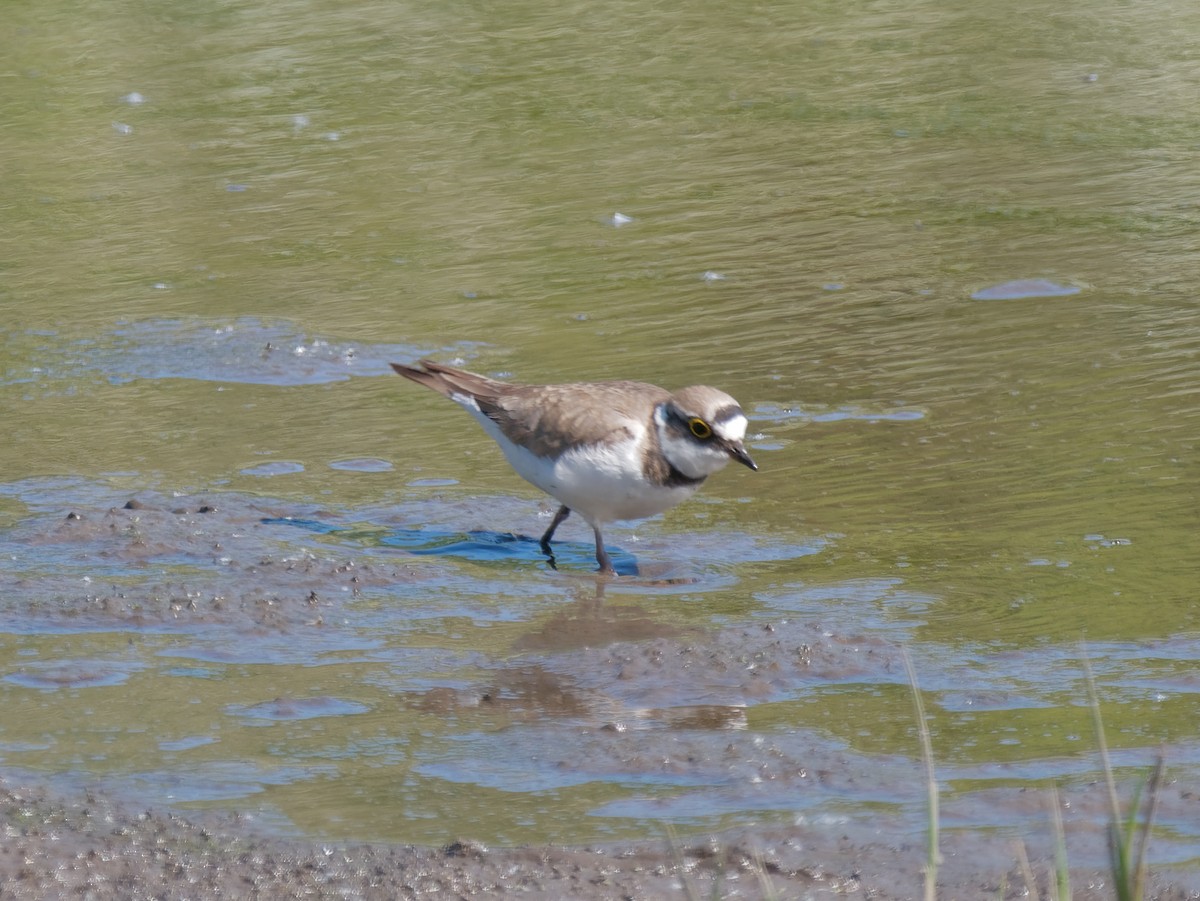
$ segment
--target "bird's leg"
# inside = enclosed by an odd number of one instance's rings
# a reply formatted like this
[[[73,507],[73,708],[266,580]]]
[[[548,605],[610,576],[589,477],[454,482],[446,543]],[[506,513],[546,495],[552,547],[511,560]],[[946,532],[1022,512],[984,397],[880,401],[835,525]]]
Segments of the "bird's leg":
[[[617,575],[616,571],[608,554],[605,549],[599,527],[593,527],[595,540],[596,554],[596,558],[599,565],[599,573],[609,575]]]
[[[571,511],[566,505],[562,505],[555,514],[549,527],[542,537],[540,543],[542,550],[548,555],[553,556],[550,546],[550,542],[553,535],[558,526],[568,517]]]

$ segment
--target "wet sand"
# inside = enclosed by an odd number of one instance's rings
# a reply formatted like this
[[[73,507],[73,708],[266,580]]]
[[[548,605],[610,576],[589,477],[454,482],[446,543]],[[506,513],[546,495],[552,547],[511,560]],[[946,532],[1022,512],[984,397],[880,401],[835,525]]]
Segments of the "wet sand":
[[[186,817],[163,811],[134,811],[109,798],[86,792],[74,798],[6,782],[0,784],[0,812],[5,837],[0,849],[0,898],[178,899],[218,898],[441,898],[516,897],[537,899],[780,898],[862,897],[882,900],[920,898],[922,848],[856,843],[847,837],[829,836],[812,842],[806,837],[767,830],[695,840],[659,841],[586,848],[548,846],[496,850],[465,839],[441,848],[328,843],[261,836],[253,823],[234,817]],[[947,841],[939,885],[940,899],[1027,898],[1025,878],[1016,864],[998,869],[995,842],[964,836]],[[1073,872],[1075,901],[1114,898],[1106,873]],[[1154,876],[1149,898],[1173,901],[1200,897],[1197,887]],[[1051,862],[1035,859],[1031,864],[1044,892]]]
[[[141,806],[90,782],[87,774],[29,776],[11,770],[0,779],[0,898],[230,898],[329,897],[382,898],[516,896],[528,898],[849,897],[900,899],[920,897],[925,851],[921,834],[898,828],[882,812],[876,825],[795,819],[700,836],[691,834],[587,846],[489,847],[468,833],[442,848],[282,837],[252,815]],[[447,716],[493,712],[500,723],[588,721],[560,743],[558,766],[592,775],[670,772],[702,785],[762,786],[762,791],[865,799],[903,789],[920,797],[920,764],[905,756],[867,761],[796,732],[763,738],[736,721],[748,701],[787,695],[808,684],[861,678],[901,667],[898,647],[860,635],[837,635],[813,622],[745,620],[708,631],[667,626],[636,606],[608,607],[600,594],[567,604],[519,641],[515,660],[495,660],[485,684],[408,693],[396,702]],[[172,498],[140,496],[109,506],[110,498],[82,498],[69,510],[47,508],[11,526],[9,546],[45,552],[42,572],[12,566],[0,573],[6,614],[27,629],[219,628],[232,636],[302,636],[343,615],[340,605],[370,587],[423,578],[405,567],[403,554],[280,553],[280,542],[298,541],[307,532],[281,530],[276,520],[337,522],[334,514],[234,495]],[[950,824],[943,835],[939,898],[1026,898],[1026,881],[1010,838]],[[1072,860],[1095,861],[1105,842],[1103,796],[1098,786],[1077,786],[1065,795],[1072,812],[1067,828]],[[1045,811],[1042,793],[1017,790],[976,798],[1017,821]],[[1151,898],[1200,898],[1200,878],[1190,871],[1158,869]],[[1075,899],[1114,898],[1106,871],[1094,866],[1072,872]],[[99,565],[144,566],[143,578],[112,585],[98,579],[81,591],[78,574]],[[1189,787],[1169,783],[1159,806],[1163,815],[1184,822],[1197,801]],[[1042,834],[1027,841],[1034,874],[1044,883],[1052,869],[1050,836]],[[28,675],[84,687],[104,675],[67,666]],[[155,560],[193,561],[192,576],[158,575]]]

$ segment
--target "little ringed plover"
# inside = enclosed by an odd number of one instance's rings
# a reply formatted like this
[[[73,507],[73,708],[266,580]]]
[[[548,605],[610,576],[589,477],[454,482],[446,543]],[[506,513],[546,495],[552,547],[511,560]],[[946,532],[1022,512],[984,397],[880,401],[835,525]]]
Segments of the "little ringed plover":
[[[755,471],[757,466],[743,446],[748,420],[733,397],[709,386],[690,386],[673,393],[651,384],[629,381],[535,385],[508,383],[424,359],[415,366],[391,364],[397,373],[447,396],[467,409],[499,446],[517,473],[561,503],[541,541],[542,550],[554,561],[549,543],[556,529],[574,509],[593,527],[597,560],[601,573],[616,574],[602,541],[601,526],[614,520],[642,519],[670,509],[688,498],[712,475],[733,459]]]

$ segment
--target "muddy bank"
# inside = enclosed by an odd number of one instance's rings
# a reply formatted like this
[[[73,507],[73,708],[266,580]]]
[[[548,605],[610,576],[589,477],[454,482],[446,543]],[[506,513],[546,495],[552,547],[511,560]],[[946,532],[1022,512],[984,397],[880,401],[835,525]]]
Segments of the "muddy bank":
[[[861,844],[835,834],[817,837],[763,830],[726,835],[585,848],[547,846],[497,850],[465,839],[439,848],[331,843],[273,838],[263,835],[249,819],[225,816],[193,817],[155,810],[136,811],[85,789],[76,798],[7,780],[0,782],[0,814],[5,834],[0,849],[0,895],[7,898],[190,899],[310,897],[317,898],[519,897],[536,899],[777,898],[864,897],[887,901],[920,897],[922,849],[912,845]],[[945,844],[939,898],[1029,898],[1021,869],[1015,864],[994,870],[979,863],[996,861],[996,843],[960,835]],[[1073,872],[1075,901],[1114,898],[1106,872]],[[1200,898],[1196,886],[1156,874],[1149,898],[1170,901]],[[1035,857],[1030,864],[1043,889],[1052,863]]]
[[[855,582],[812,605],[803,585],[766,603],[740,595],[722,570],[662,571],[605,584],[584,572],[547,573],[532,540],[476,530],[470,504],[342,511],[229,493],[198,496],[129,495],[70,480],[9,489],[24,508],[0,532],[1,689],[6,711],[0,732],[0,897],[469,897],[498,894],[537,898],[814,897],[917,898],[922,885],[924,790],[898,641],[843,616],[836,604],[859,593],[868,611],[886,586]],[[1048,878],[1053,850],[1041,770],[939,760],[943,792],[942,898],[1025,897],[1013,839],[1023,839],[1038,879]],[[1114,897],[1104,867],[1106,799],[1083,758],[1066,766],[1061,788],[1075,899]],[[1200,878],[1186,866],[1197,793],[1171,778],[1158,799],[1164,851],[1153,898],[1200,898]],[[1015,703],[1003,682],[970,698],[978,709]],[[930,670],[943,698],[960,697],[953,670]],[[833,691],[837,704],[812,701]]]

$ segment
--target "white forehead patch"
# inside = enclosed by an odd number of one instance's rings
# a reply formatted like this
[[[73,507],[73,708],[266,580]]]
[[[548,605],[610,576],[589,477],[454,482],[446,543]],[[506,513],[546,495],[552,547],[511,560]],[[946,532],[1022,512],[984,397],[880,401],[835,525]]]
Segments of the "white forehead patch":
[[[740,413],[713,424],[713,427],[718,436],[724,439],[732,441],[740,441],[744,439],[748,425],[748,419]]]

